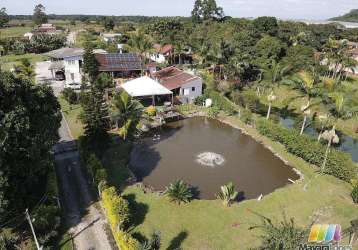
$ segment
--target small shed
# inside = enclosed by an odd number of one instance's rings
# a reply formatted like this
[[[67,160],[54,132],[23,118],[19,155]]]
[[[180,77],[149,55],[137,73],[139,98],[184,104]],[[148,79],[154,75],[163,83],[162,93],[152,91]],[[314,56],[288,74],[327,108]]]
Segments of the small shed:
[[[171,101],[173,101],[173,92],[169,90],[162,85],[158,82],[154,80],[147,76],[144,76],[127,82],[121,85],[121,86],[130,96],[140,98],[148,98],[148,97],[152,99],[152,105],[155,106],[156,104],[156,98],[154,97],[161,96],[169,96],[171,97]]]

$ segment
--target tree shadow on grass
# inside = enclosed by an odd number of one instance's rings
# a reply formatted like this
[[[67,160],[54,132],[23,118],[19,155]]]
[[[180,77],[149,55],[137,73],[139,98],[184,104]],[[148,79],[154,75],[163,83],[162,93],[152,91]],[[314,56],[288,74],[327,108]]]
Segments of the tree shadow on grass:
[[[168,245],[167,250],[177,250],[181,249],[181,246],[184,241],[188,236],[188,233],[186,231],[182,231],[175,237],[171,240],[169,246]]]
[[[129,203],[129,207],[131,212],[130,221],[131,228],[134,228],[142,224],[144,221],[149,208],[150,207],[146,204],[142,203],[136,201],[136,195],[134,194],[129,194],[124,196],[124,197]]]

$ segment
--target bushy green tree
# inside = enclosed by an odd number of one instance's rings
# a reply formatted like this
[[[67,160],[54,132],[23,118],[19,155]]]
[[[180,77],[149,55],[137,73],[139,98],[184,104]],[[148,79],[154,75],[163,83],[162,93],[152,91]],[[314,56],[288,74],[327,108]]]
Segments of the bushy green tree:
[[[103,21],[103,25],[106,30],[109,31],[114,29],[115,25],[114,19],[111,17],[105,17]]]
[[[224,13],[222,8],[217,6],[217,4],[215,0],[196,0],[192,12],[192,17],[195,22],[211,20],[219,20],[223,18],[224,17]]]
[[[0,72],[0,168],[3,173],[3,178],[7,179],[8,186],[2,186],[3,197],[9,202],[9,206],[15,211],[19,211],[23,212],[26,207],[34,205],[38,200],[38,190],[46,181],[48,172],[53,169],[53,160],[51,152],[53,145],[59,140],[58,131],[61,119],[60,106],[50,87],[43,85],[34,85],[31,81],[16,77],[12,74],[7,72]]]
[[[66,37],[63,35],[51,35],[41,34],[37,34],[32,37],[32,38],[28,46],[29,47],[25,50],[32,53],[43,53],[58,49],[64,46],[66,42]]]
[[[287,53],[286,57],[283,58],[283,63],[286,65],[290,66],[291,70],[297,72],[303,70],[309,70],[315,64],[314,57],[314,52],[313,48],[308,46],[302,45],[295,45],[297,46],[292,46],[287,49]]]
[[[266,34],[263,38],[258,41],[255,47],[256,54],[257,58],[256,60],[257,64],[264,68],[265,68],[273,62],[271,61],[280,61],[285,52],[285,44],[283,43],[278,39],[274,37],[267,35]]]
[[[255,29],[258,33],[259,34],[266,34],[271,36],[275,36],[277,34],[278,30],[278,23],[276,18],[274,17],[262,16],[264,17],[259,17],[254,20],[253,23]]]
[[[6,8],[1,8],[0,11],[0,27],[4,27],[4,25],[8,23],[10,19],[7,13]]]
[[[36,25],[40,25],[44,23],[47,23],[48,19],[48,18],[45,12],[45,7],[41,4],[39,4],[35,6],[33,14],[33,21]]]

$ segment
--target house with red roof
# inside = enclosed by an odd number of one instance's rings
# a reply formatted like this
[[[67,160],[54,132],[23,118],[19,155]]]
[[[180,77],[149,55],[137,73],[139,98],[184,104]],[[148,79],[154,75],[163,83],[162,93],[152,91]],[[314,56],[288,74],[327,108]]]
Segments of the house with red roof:
[[[164,44],[166,45],[155,44],[153,47],[155,52],[154,53],[150,55],[150,59],[155,62],[159,63],[163,63],[167,62],[169,58],[173,55],[173,52],[174,48],[172,44]]]
[[[197,97],[202,95],[203,86],[202,88],[203,83],[201,78],[191,73],[182,70],[175,67],[176,66],[172,66],[163,69],[152,74],[152,77],[165,87],[171,91],[172,91],[174,95],[180,102],[185,103],[192,103]]]

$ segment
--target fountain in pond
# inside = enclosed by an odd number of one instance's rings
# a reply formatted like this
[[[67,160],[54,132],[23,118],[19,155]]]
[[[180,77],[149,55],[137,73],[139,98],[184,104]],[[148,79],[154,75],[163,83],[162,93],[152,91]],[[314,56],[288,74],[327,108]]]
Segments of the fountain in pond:
[[[197,155],[196,161],[201,165],[210,167],[214,168],[215,167],[222,166],[225,162],[225,160],[223,156],[219,154],[211,152],[204,152]]]

